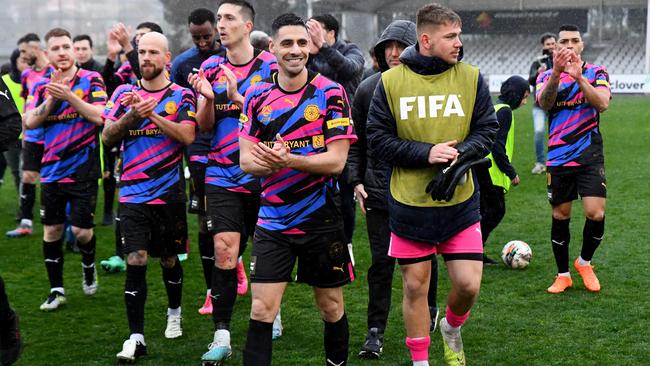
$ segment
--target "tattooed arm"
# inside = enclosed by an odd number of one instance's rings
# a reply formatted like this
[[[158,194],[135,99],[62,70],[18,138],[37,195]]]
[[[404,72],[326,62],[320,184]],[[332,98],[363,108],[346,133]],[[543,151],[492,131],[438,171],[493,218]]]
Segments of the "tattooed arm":
[[[34,109],[30,111],[26,112],[24,119],[25,125],[28,129],[34,129],[40,127],[54,108],[55,100],[49,96],[41,105]]]
[[[107,147],[111,147],[117,145],[126,135],[130,129],[136,129],[142,118],[140,117],[135,109],[132,109],[119,119],[120,120],[114,121],[106,120],[102,134],[102,140]]]

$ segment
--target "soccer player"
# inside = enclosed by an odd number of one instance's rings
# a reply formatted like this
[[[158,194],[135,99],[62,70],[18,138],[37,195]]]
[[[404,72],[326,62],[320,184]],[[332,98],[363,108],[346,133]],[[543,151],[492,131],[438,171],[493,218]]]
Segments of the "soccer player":
[[[182,170],[183,148],[194,140],[196,126],[194,93],[189,89],[183,88],[171,82],[164,71],[166,64],[171,58],[166,37],[158,32],[150,32],[142,36],[138,47],[139,65],[142,75],[140,85],[122,85],[115,91],[104,113],[106,124],[102,136],[104,142],[109,146],[123,143],[123,165],[119,193],[122,240],[127,258],[127,266],[124,296],[131,335],[124,343],[122,351],[117,354],[117,359],[132,362],[147,353],[146,343],[144,337],[144,308],[147,295],[146,268],[149,255],[161,258],[162,274],[168,298],[166,338],[176,338],[182,336],[181,317],[181,306],[183,270],[176,254],[185,253],[187,238],[184,179]]]
[[[605,219],[606,185],[602,136],[599,129],[600,114],[607,109],[611,98],[609,76],[604,67],[586,63],[581,57],[584,46],[580,31],[576,25],[562,25],[558,35],[557,48],[553,54],[553,68],[542,73],[537,80],[536,98],[540,106],[549,113],[549,133],[547,166],[548,170],[548,196],[552,209],[551,241],[558,272],[554,282],[548,289],[548,293],[560,293],[573,286],[569,270],[570,219],[573,199],[581,198],[586,219],[583,230],[583,243],[580,255],[574,262],[574,266],[580,275],[587,290],[593,292],[600,292],[601,286],[591,264],[594,253],[603,239]]]
[[[205,315],[212,314],[212,306],[210,294],[212,273],[214,265],[214,246],[212,237],[207,231],[205,211],[205,172],[212,135],[208,133],[199,133],[193,143],[187,147],[188,163],[190,174],[190,197],[189,212],[197,214],[199,223],[198,238],[198,244],[207,291],[204,303],[199,310],[200,314]],[[196,47],[190,49],[176,57],[172,65],[171,80],[179,85],[189,88],[188,77],[194,69],[198,69],[205,60],[216,53],[222,56],[226,53],[218,41],[214,12],[204,8],[197,8],[188,16],[189,31]]]
[[[39,178],[39,174],[43,152],[43,129],[25,129],[23,135],[22,160],[22,170],[20,194],[20,222],[17,228],[6,233],[6,237],[15,238],[31,235],[33,226],[33,211],[36,195],[36,183]],[[30,67],[21,74],[21,96],[26,100],[23,113],[33,108],[34,102],[33,88],[35,83],[42,78],[49,78],[54,69],[41,47],[39,37],[33,33],[29,33],[21,38],[17,43],[22,58],[26,60]]]
[[[530,92],[528,81],[517,75],[509,77],[501,86],[500,94],[494,106],[499,126],[495,141],[488,157],[491,162],[491,166],[481,165],[474,168],[480,188],[481,223],[482,241],[484,247],[490,234],[499,224],[505,215],[506,209],[505,194],[510,190],[511,186],[517,186],[520,182],[520,178],[512,164],[514,149],[515,123],[513,111],[526,104]],[[498,264],[495,260],[484,254],[483,259],[484,264]]]
[[[430,184],[447,179],[447,174],[462,174],[461,168],[486,155],[498,128],[488,88],[477,68],[458,61],[462,54],[461,19],[453,10],[437,4],[430,4],[419,9],[416,16],[418,44],[407,48],[400,57],[402,64],[383,73],[374,95],[369,112],[367,129],[369,145],[378,158],[385,161],[392,167],[388,200],[391,240],[388,254],[398,260],[403,277],[403,309],[407,344],[414,366],[428,365],[428,357],[430,317],[427,301],[432,254],[440,253],[445,261],[451,284],[445,316],[440,322],[446,365],[465,365],[465,359],[460,330],[477,298],[481,283],[483,251],[479,219],[479,194],[473,175],[465,173],[465,182],[457,185],[446,200],[439,200],[437,194],[431,195],[426,191]]]
[[[131,41],[130,35],[125,26],[121,23],[116,24],[108,34],[107,44],[108,54],[103,74],[105,78],[107,90],[112,95],[115,89],[119,86],[125,84],[134,84],[142,77],[139,73],[139,62],[137,53],[133,46],[137,47],[140,39],[144,34],[154,31],[163,34],[162,29],[157,23],[145,22],[139,24],[136,28],[135,35]],[[102,268],[108,272],[120,272],[126,270],[126,264],[123,258],[124,254],[120,240],[121,235],[119,223],[119,207],[118,209],[118,217],[116,218],[115,233],[115,254],[107,259],[100,262]],[[108,167],[113,169],[106,169],[103,173],[106,179],[116,165],[120,163],[119,154],[119,149],[105,149],[105,156],[107,157]],[[123,62],[116,72],[114,69],[119,52],[125,52],[128,56],[128,61]]]
[[[379,358],[383,352],[384,334],[391,305],[392,287],[395,259],[387,255],[390,239],[388,212],[386,202],[388,193],[386,184],[389,171],[385,163],[375,158],[373,151],[367,148],[366,128],[367,114],[374,91],[380,80],[380,73],[375,73],[359,85],[352,107],[352,116],[355,123],[355,131],[359,139],[350,149],[347,165],[350,176],[350,182],[354,187],[356,197],[362,211],[366,216],[370,249],[373,261],[368,271],[368,286],[369,290],[367,318],[367,336],[358,355],[364,358]],[[417,40],[416,26],[412,21],[397,20],[390,24],[383,32],[374,48],[380,71],[385,71],[401,64],[399,56],[406,47],[416,44]],[[428,300],[431,317],[431,332],[437,327],[438,310],[437,305],[437,258],[431,260],[432,266]]]
[[[243,264],[240,257],[244,249],[248,237],[252,236],[259,206],[260,180],[239,167],[239,117],[244,99],[242,95],[249,87],[270,76],[277,67],[275,57],[266,51],[254,49],[250,42],[249,35],[253,28],[255,13],[253,7],[246,1],[225,0],[220,3],[217,13],[217,26],[222,44],[226,49],[225,57],[216,55],[209,58],[203,63],[199,72],[190,76],[189,80],[196,92],[201,94],[197,102],[197,119],[202,131],[209,131],[213,134],[206,172],[207,228],[213,237],[215,259],[212,271],[212,315],[215,331],[213,341],[201,360],[207,363],[221,362],[231,355],[230,337],[230,322],[237,294],[246,293],[248,284],[238,284],[238,273],[243,273]]]
[[[347,318],[345,313],[342,286],[354,280],[354,270],[344,236],[339,191],[334,177],[343,171],[350,143],[356,140],[350,117],[350,110],[345,90],[341,85],[307,69],[305,65],[309,56],[310,36],[303,20],[293,14],[284,14],[275,19],[272,25],[271,52],[278,58],[279,70],[273,77],[257,84],[247,91],[245,104],[241,119],[243,129],[240,134],[241,164],[244,171],[263,177],[262,201],[251,253],[252,306],[246,344],[243,353],[243,365],[263,366],[272,364],[272,324],[288,282],[292,281],[292,270],[298,260],[297,281],[312,285],[317,305],[324,322],[324,341],[326,364],[345,365],[347,361],[349,334]]]
[[[70,222],[80,249],[83,272],[82,288],[86,295],[94,295],[97,290],[95,262],[95,251],[96,241],[93,229],[94,225],[93,219],[97,192],[97,180],[100,176],[99,151],[99,129],[102,124],[101,116],[107,97],[101,76],[96,72],[79,69],[74,63],[74,50],[71,36],[67,30],[53,27],[45,36],[48,58],[55,69],[50,79],[41,79],[34,87],[34,109],[26,114],[25,123],[28,129],[43,127],[44,147],[41,170],[41,220],[44,226],[43,247],[44,258],[50,284],[50,294],[40,308],[44,311],[53,311],[66,302],[63,280],[63,230],[66,205],[71,205]]]

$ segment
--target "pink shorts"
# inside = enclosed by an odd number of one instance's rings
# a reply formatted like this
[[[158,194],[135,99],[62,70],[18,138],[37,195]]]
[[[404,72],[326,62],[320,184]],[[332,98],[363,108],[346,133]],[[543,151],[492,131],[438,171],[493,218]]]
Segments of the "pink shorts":
[[[437,245],[419,242],[400,237],[393,233],[391,235],[388,253],[390,257],[406,259],[421,258],[436,254],[480,254],[482,259],[483,250],[482,235],[479,221],[472,225],[443,242]]]

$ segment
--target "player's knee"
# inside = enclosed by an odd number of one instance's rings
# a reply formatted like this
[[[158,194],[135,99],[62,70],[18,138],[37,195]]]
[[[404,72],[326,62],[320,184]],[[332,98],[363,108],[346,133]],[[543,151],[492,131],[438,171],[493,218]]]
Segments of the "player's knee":
[[[403,284],[404,289],[404,293],[407,298],[417,298],[422,296],[426,296],[427,292],[426,284],[429,277],[423,276],[410,276],[408,277],[404,277]]]
[[[88,243],[91,239],[93,235],[93,231],[92,229],[88,229],[80,228],[73,226],[71,229],[76,239],[81,243]]]
[[[217,235],[217,236],[214,242],[215,254],[215,266],[222,269],[230,269],[235,268],[237,259],[238,246],[231,243],[224,237]]]
[[[342,317],[344,310],[343,302],[341,300],[340,302],[332,299],[321,301],[318,304],[322,319],[328,322],[336,322]]]
[[[22,182],[24,183],[31,184],[35,184],[38,177],[38,172],[32,171],[23,171],[22,176]]]
[[[129,253],[127,256],[127,264],[131,266],[145,266],[147,263],[147,256],[145,251],[136,251]]]
[[[468,281],[461,281],[456,284],[456,289],[458,296],[464,299],[473,299],[477,297],[479,293],[480,289],[480,280],[478,281],[466,280]]]
[[[571,211],[569,210],[554,208],[553,211],[552,215],[553,219],[560,220],[565,220],[569,219],[571,215]]]
[[[167,257],[161,257],[160,260],[161,266],[166,269],[170,269],[174,267],[176,265],[177,257],[178,256],[171,256]]]
[[[604,220],[605,214],[604,210],[602,209],[598,209],[600,210],[592,210],[588,211],[585,213],[586,217],[590,220],[599,222]]]
[[[250,317],[254,320],[266,322],[272,322],[274,319],[276,314],[273,311],[273,307],[271,303],[265,301],[261,298],[253,297],[251,305],[251,312]]]
[[[44,240],[48,242],[56,241],[62,238],[63,234],[64,227],[61,223],[60,225],[45,225],[43,230],[44,236]]]

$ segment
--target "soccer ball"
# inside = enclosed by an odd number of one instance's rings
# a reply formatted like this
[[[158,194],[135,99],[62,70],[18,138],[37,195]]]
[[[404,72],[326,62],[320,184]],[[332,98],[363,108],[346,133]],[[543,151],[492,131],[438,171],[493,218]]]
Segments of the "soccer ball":
[[[521,269],[526,268],[529,264],[532,258],[532,250],[528,244],[522,241],[518,240],[514,240],[505,244],[501,253],[501,257],[505,265],[508,267],[516,269]]]

